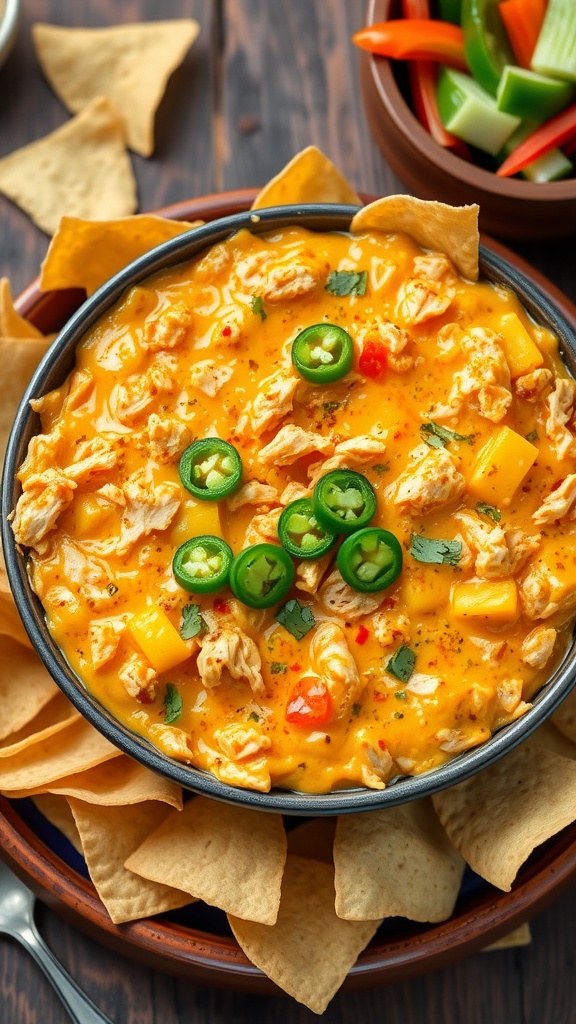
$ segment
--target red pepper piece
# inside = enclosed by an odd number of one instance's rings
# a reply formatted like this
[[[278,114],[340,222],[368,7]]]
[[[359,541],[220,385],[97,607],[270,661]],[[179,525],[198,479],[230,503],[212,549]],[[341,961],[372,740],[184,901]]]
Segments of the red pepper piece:
[[[326,685],[318,677],[305,677],[296,684],[291,693],[287,705],[285,718],[289,723],[313,727],[326,723],[332,714],[332,701]]]
[[[361,374],[365,377],[372,379],[376,379],[386,371],[388,363],[388,354],[386,346],[380,341],[368,339],[365,344],[359,359],[359,369]]]
[[[373,53],[395,59],[414,60],[433,60],[467,72],[468,66],[465,55],[462,28],[451,23],[418,18],[419,19],[392,20],[368,26],[353,35],[352,40],[359,47]]]
[[[220,598],[215,598],[213,602],[213,607],[216,612],[220,612],[222,613],[229,614],[231,610],[227,602]]]
[[[520,144],[496,171],[497,176],[506,177],[517,173],[540,156],[552,149],[561,146],[576,136],[576,103],[572,105],[553,117],[538,128]]]
[[[360,625],[357,634],[355,638],[355,642],[360,645],[364,644],[368,638],[370,634],[370,632],[364,625]]]
[[[531,68],[531,60],[546,12],[546,0],[501,0],[498,9],[515,56],[520,66],[529,69]]]

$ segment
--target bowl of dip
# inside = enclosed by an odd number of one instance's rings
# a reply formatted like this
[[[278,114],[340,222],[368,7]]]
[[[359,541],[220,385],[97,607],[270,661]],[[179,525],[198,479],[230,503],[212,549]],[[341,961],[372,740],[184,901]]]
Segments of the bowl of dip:
[[[267,209],[223,218],[159,246],[111,279],[74,313],[36,372],[19,409],[7,451],[3,484],[3,540],[9,578],[24,624],[39,655],[64,692],[89,721],[127,754],[189,789],[223,800],[296,814],[333,814],[399,803],[446,788],[486,767],[529,736],[572,688],[575,542],[570,515],[574,439],[565,413],[574,397],[575,338],[568,322],[529,279],[487,248],[480,250],[480,282],[464,279],[446,254],[425,250],[403,233],[349,232],[356,207],[318,205]]]

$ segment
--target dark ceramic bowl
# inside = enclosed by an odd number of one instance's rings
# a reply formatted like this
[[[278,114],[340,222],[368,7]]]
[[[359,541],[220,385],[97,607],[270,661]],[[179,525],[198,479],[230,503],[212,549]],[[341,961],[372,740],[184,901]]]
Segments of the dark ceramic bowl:
[[[186,233],[162,245],[135,261],[103,286],[74,313],[35,372],[19,408],[7,448],[2,489],[2,536],[9,579],[20,615],[36,651],[64,693],[91,724],[131,757],[180,785],[213,798],[265,810],[302,815],[336,814],[374,809],[425,796],[461,781],[491,764],[522,741],[547,718],[574,685],[575,644],[534,699],[533,706],[522,718],[500,730],[480,748],[459,755],[442,767],[416,777],[399,779],[380,791],[359,788],[318,795],[275,790],[267,794],[233,787],[200,770],[174,761],[120,723],[84,687],[50,636],[39,600],[30,588],[25,557],[15,544],[8,518],[14,509],[21,490],[15,474],[24,459],[30,439],[39,429],[39,417],[30,408],[30,401],[61,385],[74,366],[76,346],[98,319],[119,299],[123,292],[158,271],[186,261],[242,228],[258,233],[297,223],[311,230],[346,231],[357,208],[348,206],[311,205],[272,208],[260,211],[257,220],[248,212],[226,217]],[[492,251],[481,248],[481,274],[486,279],[512,287],[534,319],[554,332],[559,338],[567,364],[576,376],[576,336],[564,316],[528,278]]]
[[[438,145],[416,117],[407,101],[408,92],[402,81],[402,62],[395,62],[363,52],[361,60],[361,83],[366,112],[375,139],[387,162],[408,189],[419,198],[439,200],[455,205],[478,203],[480,207],[480,225],[482,230],[502,237],[527,239],[564,237],[574,235],[576,220],[576,177],[549,183],[534,183],[518,178],[501,179],[491,171],[467,161]],[[369,0],[366,24],[374,24],[400,16],[400,0]]]

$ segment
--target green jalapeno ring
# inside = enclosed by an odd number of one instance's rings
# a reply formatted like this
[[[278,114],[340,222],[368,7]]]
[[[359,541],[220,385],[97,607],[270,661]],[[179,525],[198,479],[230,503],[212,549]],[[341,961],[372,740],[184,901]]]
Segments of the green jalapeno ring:
[[[243,469],[240,454],[229,442],[215,437],[208,437],[194,442],[184,451],[179,464],[180,479],[185,488],[197,499],[205,501],[218,501],[232,494],[240,484]]]
[[[187,540],[176,551],[172,564],[174,576],[179,585],[189,592],[199,594],[211,593],[220,589],[227,583],[233,558],[233,551],[221,537],[209,535],[202,535]]]
[[[376,495],[369,481],[361,474],[351,470],[342,469],[330,472],[320,478],[314,489],[312,496],[312,504],[315,516],[322,527],[333,534],[350,533],[368,525],[375,515],[377,506]]]
[[[250,607],[258,609],[267,608],[283,600],[294,583],[295,571],[291,558],[284,548],[274,544],[262,543],[250,547],[242,551],[233,559],[230,571],[229,583],[233,593],[240,601]]]
[[[294,557],[304,560],[317,559],[330,550],[336,541],[336,536],[323,528],[316,518],[310,498],[302,498],[292,502],[285,507],[279,519],[277,529],[279,540],[287,552]]]
[[[312,383],[322,384],[334,382],[347,374],[351,369],[354,351],[352,339],[344,329],[336,325],[325,322],[308,327],[297,336],[292,345],[291,354],[294,367],[303,378]]]
[[[358,531],[345,539],[337,555],[337,566],[345,582],[354,589],[361,592],[373,592],[386,589],[397,579],[402,569],[403,557],[401,544],[392,533],[377,527],[369,527]]]

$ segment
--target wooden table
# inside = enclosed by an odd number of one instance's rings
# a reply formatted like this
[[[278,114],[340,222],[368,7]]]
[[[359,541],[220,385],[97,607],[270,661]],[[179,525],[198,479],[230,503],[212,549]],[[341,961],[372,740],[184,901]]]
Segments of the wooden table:
[[[0,75],[0,156],[62,124],[69,116],[44,81],[32,49],[29,24],[38,21],[85,26],[193,15],[201,24],[201,34],[181,68],[173,76],[157,117],[156,154],[149,160],[134,158],[142,212],[211,192],[261,185],[303,147],[313,142],[326,152],[359,191],[387,194],[403,190],[373,144],[365,119],[358,85],[357,54],[348,39],[363,22],[364,0],[169,0],[161,5],[154,0],[23,0],[24,13],[16,48]],[[479,954],[427,977],[368,991],[337,994],[324,1016],[327,1021],[386,1020],[387,1024],[573,1024],[576,1020],[576,889],[572,890],[533,922],[533,941],[529,947]],[[42,911],[39,923],[50,945],[80,984],[116,1024],[218,1024],[222,1021],[302,1022],[314,1019],[313,1014],[286,998],[242,995],[211,989],[156,973],[117,956],[74,931],[51,912]],[[69,1019],[35,966],[19,948],[0,939],[0,1024],[64,1024]],[[0,195],[0,276],[9,275],[15,295],[36,275],[49,241],[20,211]],[[558,243],[519,244],[514,247],[576,300],[573,239]]]

